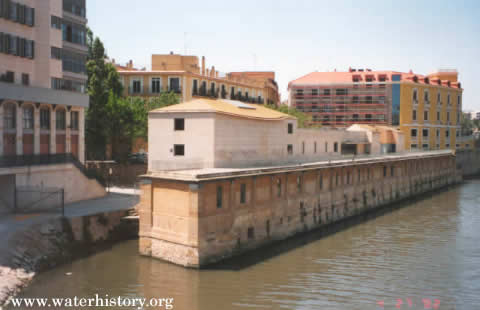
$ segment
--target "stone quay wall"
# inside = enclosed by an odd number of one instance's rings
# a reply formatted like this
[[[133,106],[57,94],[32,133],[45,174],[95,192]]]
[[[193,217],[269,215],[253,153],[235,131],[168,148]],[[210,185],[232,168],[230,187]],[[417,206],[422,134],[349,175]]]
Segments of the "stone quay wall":
[[[381,156],[377,158],[353,161],[336,161],[296,166],[269,168],[257,170],[251,169],[199,174],[187,178],[179,172],[168,175],[152,174],[143,178],[139,212],[140,217],[139,246],[140,253],[187,267],[198,268],[280,240],[352,217],[403,199],[411,197],[462,181],[456,167],[455,157],[451,151],[438,151],[406,156]]]

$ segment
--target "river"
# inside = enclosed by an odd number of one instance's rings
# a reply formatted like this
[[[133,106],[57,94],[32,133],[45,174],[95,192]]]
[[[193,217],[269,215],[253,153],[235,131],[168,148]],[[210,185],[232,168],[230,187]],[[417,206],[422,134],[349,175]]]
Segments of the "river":
[[[360,222],[336,233],[320,237],[316,233],[286,241],[279,245],[262,250],[207,270],[191,270],[153,259],[139,256],[137,252],[138,241],[129,241],[115,246],[111,249],[40,274],[34,281],[19,297],[91,297],[95,294],[113,296],[159,298],[173,298],[173,309],[188,310],[261,309],[480,309],[480,180],[470,180],[459,186],[426,196],[421,199],[404,203],[401,207]],[[113,307],[101,309],[119,309]]]

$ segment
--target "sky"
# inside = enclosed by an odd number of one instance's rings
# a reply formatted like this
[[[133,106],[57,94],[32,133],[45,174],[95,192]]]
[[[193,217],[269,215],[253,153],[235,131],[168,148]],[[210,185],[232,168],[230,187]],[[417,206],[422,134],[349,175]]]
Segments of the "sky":
[[[288,82],[314,71],[345,71],[349,68],[369,68],[375,70],[412,71],[419,74],[427,74],[439,69],[457,69],[464,90],[463,110],[480,110],[480,91],[475,89],[479,87],[480,57],[480,0],[455,1],[391,0],[375,1],[303,0],[235,0],[172,1],[160,0],[87,0],[87,15],[89,28],[103,41],[109,57],[122,64],[132,59],[135,67],[151,69],[151,55],[171,52],[206,57],[207,68],[213,65],[221,72],[260,70],[275,71],[282,99],[286,99]]]

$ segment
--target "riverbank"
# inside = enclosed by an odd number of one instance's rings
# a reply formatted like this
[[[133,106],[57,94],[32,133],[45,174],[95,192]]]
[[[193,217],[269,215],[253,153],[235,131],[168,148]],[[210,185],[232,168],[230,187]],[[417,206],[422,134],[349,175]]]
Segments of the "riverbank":
[[[138,195],[129,195],[111,194],[104,198],[86,201],[66,206],[65,218],[58,214],[44,214],[12,215],[4,217],[0,222],[0,233],[5,236],[0,243],[0,305],[8,303],[8,299],[15,295],[31,282],[35,275],[39,272],[45,271],[78,258],[87,256],[98,251],[109,247],[116,242],[138,237],[138,223],[135,218],[131,216],[135,206],[138,202]]]

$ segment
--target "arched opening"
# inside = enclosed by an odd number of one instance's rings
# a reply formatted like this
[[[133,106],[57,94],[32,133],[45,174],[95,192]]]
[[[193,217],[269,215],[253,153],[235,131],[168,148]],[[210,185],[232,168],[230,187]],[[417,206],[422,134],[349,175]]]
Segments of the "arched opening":
[[[45,155],[50,154],[50,139],[51,119],[51,112],[49,108],[47,107],[41,107],[40,110],[40,154]]]
[[[56,111],[56,154],[65,154],[66,152],[66,110],[64,109],[59,109],[57,110]]]
[[[3,131],[4,139],[4,147],[3,154],[6,156],[12,156],[16,155],[16,118],[17,108],[16,104],[12,103],[6,103],[4,106],[4,133]]]
[[[25,103],[22,107],[22,117],[23,135],[22,139],[23,145],[23,155],[34,155],[34,107],[31,105],[25,105]]]

